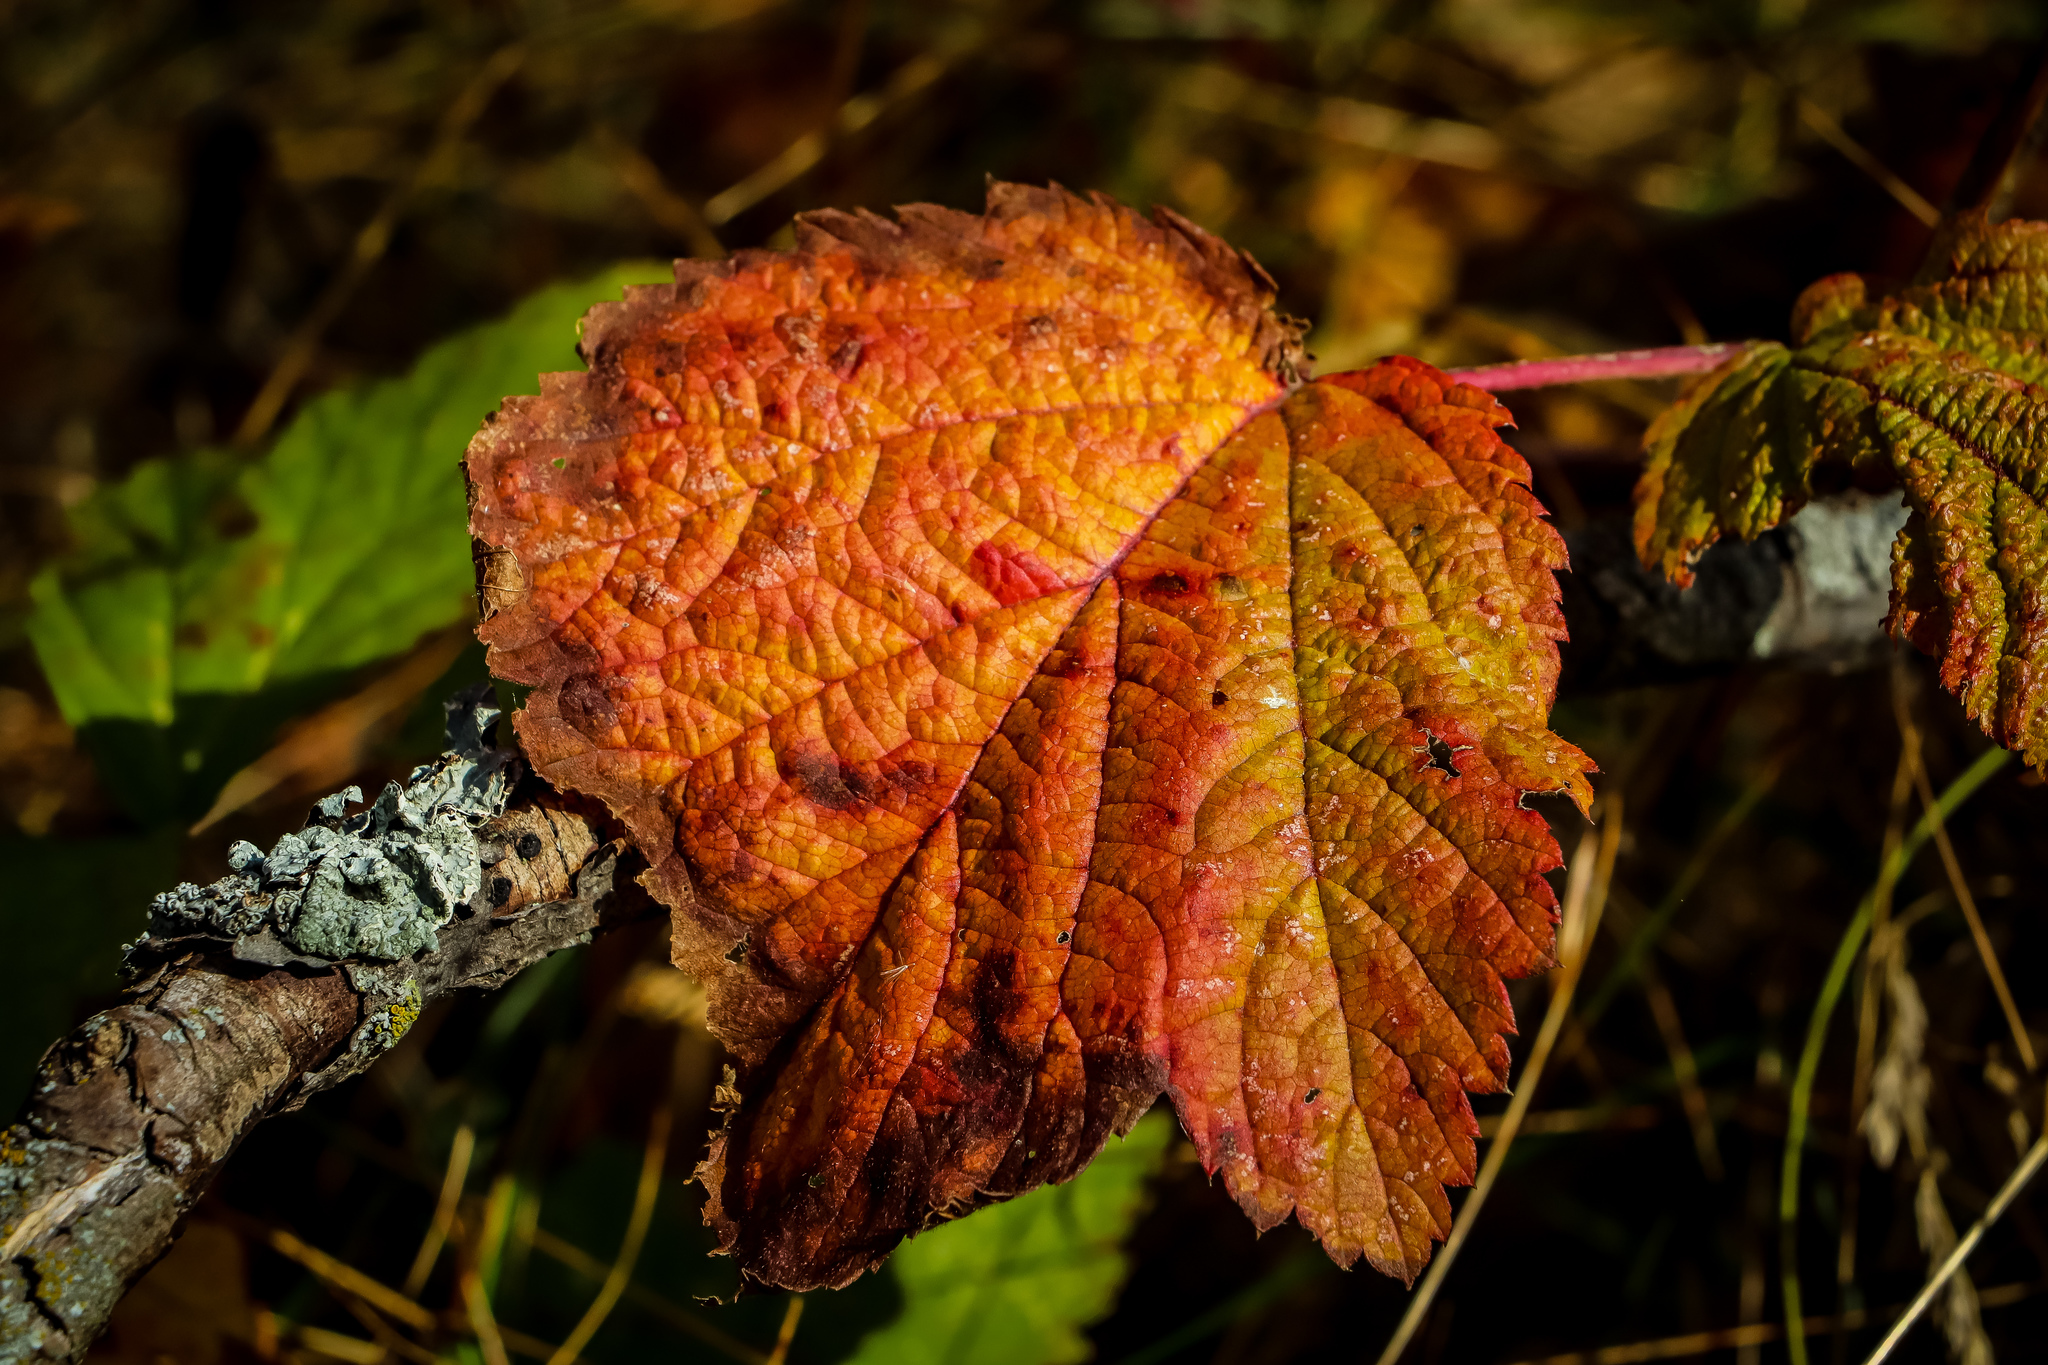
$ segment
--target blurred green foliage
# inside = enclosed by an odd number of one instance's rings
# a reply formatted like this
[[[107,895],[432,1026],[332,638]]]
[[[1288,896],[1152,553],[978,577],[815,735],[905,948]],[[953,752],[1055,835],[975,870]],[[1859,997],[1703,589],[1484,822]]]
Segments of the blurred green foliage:
[[[423,634],[473,616],[473,578],[460,459],[479,423],[508,394],[535,392],[538,373],[581,368],[573,349],[578,320],[595,300],[618,297],[626,284],[668,279],[667,266],[629,265],[539,292],[502,318],[432,347],[405,377],[327,394],[306,405],[267,452],[250,460],[213,448],[152,459],[94,494],[73,512],[74,548],[36,576],[28,634],[64,716],[96,751],[103,779],[144,823],[200,815],[229,775],[263,752],[278,722],[332,696],[360,665],[408,650]]]
[[[1090,1358],[1091,1346],[1079,1330],[1110,1311],[1128,1267],[1121,1247],[1176,1126],[1169,1112],[1155,1108],[1124,1140],[1113,1139],[1096,1161],[1068,1185],[1050,1186],[929,1230],[896,1251],[887,1268],[902,1290],[905,1305],[897,1321],[867,1336],[851,1359],[857,1365],[936,1365],[971,1361],[978,1365],[1067,1365]]]

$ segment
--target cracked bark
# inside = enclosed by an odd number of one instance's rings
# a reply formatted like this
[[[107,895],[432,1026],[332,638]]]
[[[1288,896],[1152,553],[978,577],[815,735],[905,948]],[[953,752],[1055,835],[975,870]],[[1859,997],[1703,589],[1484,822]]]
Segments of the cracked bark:
[[[477,833],[486,868],[484,906],[442,928],[435,949],[400,963],[346,961],[316,969],[249,962],[226,943],[186,940],[145,942],[143,952],[155,958],[127,1002],[88,1020],[45,1054],[30,1101],[0,1140],[0,1363],[80,1360],[125,1291],[168,1248],[183,1220],[250,1128],[362,1070],[404,1031],[410,1012],[393,1028],[393,1013],[461,990],[493,988],[555,951],[656,911],[623,868],[624,848],[597,817],[541,790],[529,793]]]

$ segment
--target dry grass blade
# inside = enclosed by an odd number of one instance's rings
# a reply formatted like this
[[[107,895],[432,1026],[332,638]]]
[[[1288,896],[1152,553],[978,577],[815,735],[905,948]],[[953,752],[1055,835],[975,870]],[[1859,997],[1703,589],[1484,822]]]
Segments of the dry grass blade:
[[[549,1342],[501,1324],[498,1331],[509,1353],[544,1361],[551,1358],[557,1348]],[[578,1356],[574,1365],[588,1365],[587,1358]]]
[[[1691,1129],[1695,1148],[1704,1173],[1712,1181],[1720,1181],[1725,1173],[1705,1092],[1701,1086],[1696,1059],[1688,1042],[1676,1002],[1653,963],[1647,959],[1639,969],[1646,998],[1672,1064],[1674,1078]]]
[[[1378,1358],[1378,1365],[1395,1365],[1422,1323],[1492,1189],[1537,1090],[1544,1070],[1566,1018],[1604,907],[1623,828],[1623,803],[1619,792],[1604,799],[1598,831],[1588,830],[1573,858],[1558,935],[1559,968],[1551,1001],[1510,1103],[1471,1192],[1458,1211],[1455,1224],[1389,1342]]]
[[[1685,901],[1714,862],[1726,840],[1731,837],[1775,786],[1796,748],[1793,744],[1781,745],[1699,844],[1650,915],[1632,935],[1617,960],[1574,1022],[1589,1031],[1654,947]]]
[[[578,1323],[549,1360],[548,1365],[569,1365],[589,1342],[621,1298],[628,1285],[654,1211],[667,1156],[678,1086],[689,1035],[679,1030],[673,1049],[666,1088],[650,1120],[643,1153],[643,1159],[629,1222],[616,1257],[597,1294]]]
[[[292,1335],[297,1345],[317,1355],[358,1365],[377,1365],[387,1359],[388,1352],[385,1347],[376,1342],[313,1326],[296,1327]],[[431,1362],[434,1358],[429,1354],[426,1359]]]
[[[470,1267],[461,1275],[460,1290],[478,1348],[487,1365],[509,1365],[509,1359],[502,1333],[497,1325],[487,1292],[477,1271]]]
[[[1853,1075],[1848,1127],[1852,1133],[1861,1131],[1875,1066],[1878,1013],[1879,962],[1874,950],[1865,956],[1858,1022],[1858,1044]],[[1892,693],[1901,735],[1901,750],[1895,768],[1879,866],[1890,866],[1891,857],[1903,837],[1913,769],[1920,739],[1904,703],[1899,666],[1895,655]],[[1853,1143],[1845,1156],[1842,1224],[1838,1238],[1837,1281],[1839,1289],[1854,1283],[1861,1148]],[[1873,905],[1873,946],[1884,941],[1889,929],[1893,884],[1881,879]]]
[[[226,1221],[297,1263],[332,1288],[358,1298],[392,1319],[423,1332],[434,1330],[438,1323],[436,1315],[406,1296],[284,1230],[261,1225],[222,1210],[218,1212]]]
[[[2029,1072],[2038,1070],[2038,1062],[2033,1046],[1949,836],[1916,745],[1912,759],[1912,777],[1923,805],[1933,820],[1932,835],[1949,881],[1970,929],[1975,945],[2000,1004],[2020,1058]]]
[[[2031,1147],[2024,1159],[2003,1184],[1985,1211],[1938,1266],[1920,1292],[1867,1360],[1865,1365],[1881,1365],[1962,1265],[1986,1232],[2014,1201],[2048,1158],[2048,1133]]]
[[[282,786],[323,790],[337,785],[360,768],[366,751],[382,724],[407,708],[453,665],[472,637],[465,627],[435,635],[392,670],[355,694],[337,701],[294,725],[280,742],[230,778],[206,813],[188,831],[195,835]]]
[[[459,1126],[454,1137],[434,1215],[404,1282],[403,1290],[410,1297],[416,1297],[425,1286],[453,1225],[475,1146],[475,1134],[472,1126],[466,1122]]]
[[[785,1365],[804,1306],[804,1296],[792,1295],[788,1303],[773,1350],[768,1358],[767,1365]]]
[[[1850,135],[1833,116],[1804,96],[1799,96],[1796,101],[1797,110],[1803,122],[1867,175],[1922,224],[1932,228],[1940,222],[1939,210]]]
[[[350,1295],[343,1295],[338,1297],[342,1305],[364,1328],[379,1351],[379,1360],[387,1360],[394,1356],[421,1365],[436,1365],[438,1358],[434,1353],[398,1333],[383,1317],[362,1300]]]
[[[1843,933],[1810,1017],[1788,1102],[1786,1136],[1780,1179],[1780,1270],[1789,1355],[1794,1365],[1807,1365],[1797,1250],[1797,1236],[1803,1153],[1807,1142],[1812,1093],[1830,1022],[1858,953],[1862,952],[1879,900],[1889,895],[1901,872],[1930,836],[1936,820],[1965,801],[2013,757],[2011,751],[1997,748],[1986,750],[1953,781],[1881,865],[1876,885],[1863,899]]]
[[[625,1300],[670,1326],[690,1335],[742,1365],[767,1365],[768,1355],[729,1335],[694,1314],[638,1283],[629,1281],[624,1294]],[[531,1233],[532,1248],[593,1281],[602,1281],[608,1272],[606,1264],[577,1246],[537,1226]]]
[[[1752,1348],[1778,1341],[1784,1336],[1785,1328],[1780,1323],[1759,1323],[1742,1326],[1697,1332],[1582,1351],[1570,1352],[1523,1361],[1518,1365],[1641,1365],[1645,1362],[1691,1358],[1719,1350]],[[1854,1330],[1864,1326],[1879,1313],[1852,1309],[1839,1315],[1808,1317],[1803,1325],[1810,1334],[1833,1330]],[[1992,1308],[2018,1303],[2041,1292],[2041,1283],[2013,1283],[1984,1291],[1979,1298],[1983,1307]]]
[[[232,441],[243,448],[256,444],[267,433],[311,364],[322,336],[339,316],[348,301],[387,250],[402,214],[418,192],[445,174],[448,163],[499,87],[519,68],[525,53],[516,43],[493,53],[451,104],[441,120],[433,143],[413,175],[393,192],[355,238],[347,260],[288,339],[279,358],[248,407]]]
[[[856,134],[892,108],[910,100],[936,82],[959,55],[923,53],[910,59],[894,71],[879,93],[857,95],[845,101],[828,124],[803,135],[781,153],[738,182],[708,199],[701,214],[709,228],[718,228],[796,180],[821,162],[835,139]]]
[[[691,255],[703,259],[718,259],[726,254],[724,247],[705,219],[702,210],[692,201],[674,190],[654,162],[607,127],[597,134],[600,151],[612,162],[613,170],[627,190],[636,197],[654,221],[687,244]]]

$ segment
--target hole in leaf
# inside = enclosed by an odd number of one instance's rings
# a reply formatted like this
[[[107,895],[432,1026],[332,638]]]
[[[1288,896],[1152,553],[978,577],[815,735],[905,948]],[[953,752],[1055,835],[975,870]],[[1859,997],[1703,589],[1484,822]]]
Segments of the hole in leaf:
[[[1462,774],[1454,761],[1455,750],[1446,741],[1432,734],[1428,740],[1429,761],[1426,766],[1443,772],[1454,779]]]
[[[1064,945],[1071,941],[1072,935],[1070,931],[1066,930],[1061,930],[1056,937],[1056,943]]]
[[[1212,705],[1221,706],[1227,703],[1228,699],[1227,695],[1221,690],[1217,690],[1212,695]]]
[[[1307,1092],[1304,1099],[1304,1104],[1312,1104],[1317,1100],[1321,1092],[1319,1087],[1311,1087]]]
[[[503,907],[509,900],[514,886],[510,879],[502,876],[493,879],[490,885],[490,899],[493,908]]]
[[[749,941],[747,937],[742,937],[724,956],[726,961],[737,965],[743,963],[745,959]]]
[[[556,457],[551,462],[554,468],[559,469],[565,468],[566,464],[566,457]]]

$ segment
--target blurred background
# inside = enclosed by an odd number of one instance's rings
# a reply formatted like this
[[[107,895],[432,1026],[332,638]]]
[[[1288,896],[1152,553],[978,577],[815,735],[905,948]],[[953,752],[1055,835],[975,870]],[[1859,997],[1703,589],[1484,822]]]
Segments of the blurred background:
[[[439,747],[440,698],[480,676],[457,458],[483,415],[543,369],[572,368],[575,318],[675,257],[786,243],[794,211],[928,201],[976,209],[987,177],[1066,184],[1174,207],[1262,260],[1325,372],[1402,351],[1448,366],[1626,346],[1782,336],[1798,289],[1831,271],[1910,275],[1936,212],[2048,27],[2025,0],[361,0],[0,0],[0,1093],[18,1103],[42,1046],[118,993],[118,954],[155,890],[221,875],[230,839],[268,843],[343,782],[371,790]],[[547,1358],[593,1301],[639,1205],[649,1228],[623,1296],[580,1352],[585,1360],[1274,1362],[1371,1359],[1405,1307],[1400,1284],[1331,1268],[1294,1227],[1258,1238],[1160,1113],[1081,1180],[932,1233],[848,1291],[717,1304],[733,1272],[709,1258],[691,1185],[721,1058],[653,929],[562,954],[497,996],[433,1009],[368,1077],[258,1131],[171,1256],[130,1299],[96,1360],[496,1360],[466,1295],[483,1293],[511,1357]],[[1750,668],[1604,694],[1568,680],[1557,726],[1600,760],[1620,857],[1580,1003],[1498,1189],[1408,1360],[1781,1359],[1777,1183],[1792,1065],[1840,931],[1917,805],[1903,745],[1939,791],[1985,748],[1917,657],[1835,675]],[[1957,895],[1968,893],[2005,961],[2024,1023],[2046,1025],[2048,794],[2011,764],[1990,780],[1890,891],[1896,929],[1852,979],[1815,1078],[1796,1260],[1818,1358],[1857,1359],[1942,1245],[1979,1213],[2041,1121],[2031,1047],[1994,1000]],[[1614,384],[1513,396],[1521,447],[1559,524],[1575,529],[1625,508],[1642,429],[1673,389]],[[1907,1343],[1910,1359],[2036,1359],[2048,1326],[2048,1227],[2022,1202],[1970,1263],[1977,1291]],[[2048,217],[2048,173],[2026,166],[2013,211]],[[1548,990],[1516,987],[1526,1031]],[[1891,1127],[1889,1160],[1859,1130]],[[1568,854],[1585,825],[1557,816]]]

